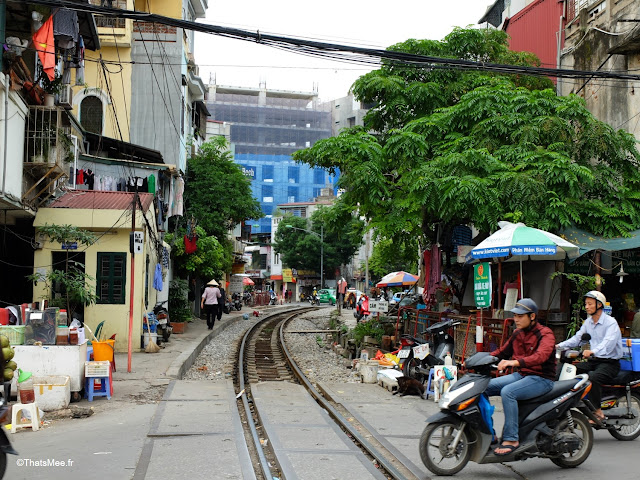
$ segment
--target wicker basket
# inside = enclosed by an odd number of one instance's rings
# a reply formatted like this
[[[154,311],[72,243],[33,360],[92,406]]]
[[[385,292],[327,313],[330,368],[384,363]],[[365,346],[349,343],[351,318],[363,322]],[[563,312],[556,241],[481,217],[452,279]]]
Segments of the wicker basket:
[[[25,325],[19,326],[10,325],[8,326],[0,326],[0,334],[4,335],[8,338],[11,345],[23,345],[25,340]]]
[[[85,364],[85,377],[108,377],[110,370],[110,361],[86,361]]]

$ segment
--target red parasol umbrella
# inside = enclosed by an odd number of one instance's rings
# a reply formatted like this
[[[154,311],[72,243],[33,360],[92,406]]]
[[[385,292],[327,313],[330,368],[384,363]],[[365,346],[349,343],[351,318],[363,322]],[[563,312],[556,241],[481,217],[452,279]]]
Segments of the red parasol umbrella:
[[[254,281],[247,277],[244,277],[243,280],[243,285],[247,286],[256,284],[254,282]]]

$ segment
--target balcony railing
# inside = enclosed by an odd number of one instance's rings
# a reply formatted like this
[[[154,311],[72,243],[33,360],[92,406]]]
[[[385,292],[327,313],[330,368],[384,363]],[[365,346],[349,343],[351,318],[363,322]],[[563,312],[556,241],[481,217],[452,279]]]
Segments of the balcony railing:
[[[95,14],[96,27],[101,28],[126,28],[126,19],[120,18],[105,17]],[[90,0],[90,3],[94,5],[99,6],[122,9],[127,9],[127,0],[114,0],[110,1],[106,0]]]

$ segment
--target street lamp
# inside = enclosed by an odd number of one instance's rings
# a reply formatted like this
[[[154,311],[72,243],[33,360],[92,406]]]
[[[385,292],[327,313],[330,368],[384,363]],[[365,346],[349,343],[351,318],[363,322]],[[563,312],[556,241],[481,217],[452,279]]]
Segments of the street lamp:
[[[321,225],[321,233],[319,234],[310,230],[299,228],[292,225],[285,225],[286,228],[303,231],[317,236],[320,238],[321,244],[321,283],[320,288],[323,288],[323,243],[324,245],[323,236],[323,225]]]

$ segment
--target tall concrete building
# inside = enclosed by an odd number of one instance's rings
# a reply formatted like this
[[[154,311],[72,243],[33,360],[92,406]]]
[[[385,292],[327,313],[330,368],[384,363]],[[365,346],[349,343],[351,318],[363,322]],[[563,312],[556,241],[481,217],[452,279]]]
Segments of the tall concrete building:
[[[295,163],[291,157],[294,152],[311,146],[317,141],[331,136],[331,112],[328,104],[320,104],[316,92],[287,91],[267,89],[264,83],[257,88],[222,86],[211,82],[208,91],[207,108],[211,115],[210,121],[230,123],[230,142],[235,161],[241,165],[246,175],[251,178],[254,197],[259,200],[265,217],[252,223],[252,235],[271,236],[271,218],[278,204],[307,201],[319,196],[322,188],[333,184],[334,180],[325,170]]]

